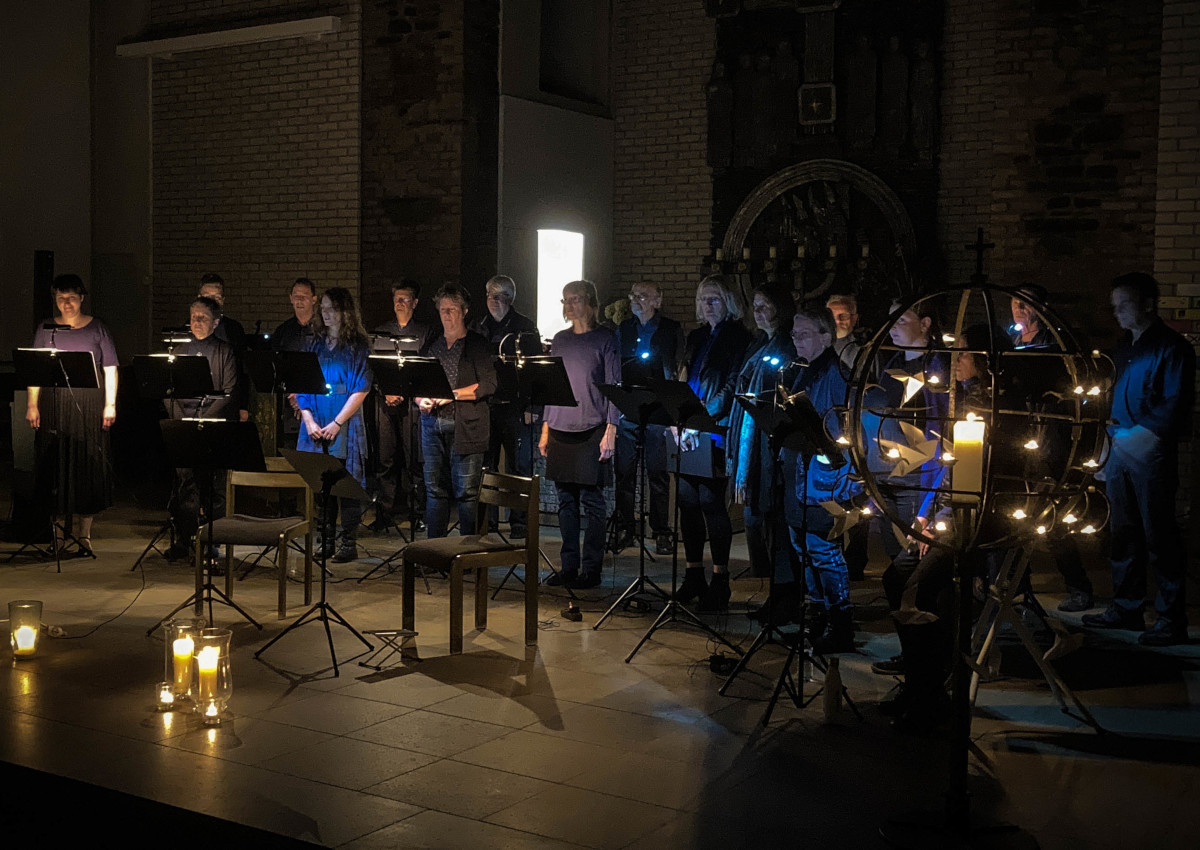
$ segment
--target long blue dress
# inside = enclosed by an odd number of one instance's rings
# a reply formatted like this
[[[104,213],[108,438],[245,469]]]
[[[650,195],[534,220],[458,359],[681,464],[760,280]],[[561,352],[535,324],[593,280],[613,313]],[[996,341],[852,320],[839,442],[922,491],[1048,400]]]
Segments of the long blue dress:
[[[316,339],[309,350],[316,352],[329,392],[325,395],[299,394],[297,398],[300,409],[311,411],[318,425],[324,427],[339,415],[350,395],[357,392],[369,392],[373,380],[368,361],[368,348],[364,345],[348,345],[330,349],[324,339]],[[359,483],[365,485],[365,460],[367,453],[367,443],[364,419],[361,408],[344,423],[333,443],[329,447],[329,454],[344,460],[348,471]],[[321,453],[325,448],[310,437],[306,428],[302,427],[297,446],[299,450]]]

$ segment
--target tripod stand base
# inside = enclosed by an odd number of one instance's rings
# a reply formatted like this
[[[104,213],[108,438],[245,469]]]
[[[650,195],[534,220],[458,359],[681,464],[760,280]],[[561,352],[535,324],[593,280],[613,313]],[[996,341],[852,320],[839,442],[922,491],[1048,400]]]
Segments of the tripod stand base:
[[[699,629],[707,634],[714,640],[724,645],[741,657],[742,651],[681,603],[673,599],[668,601],[662,612],[624,661],[629,663],[645,643],[659,628],[676,622]]]
[[[203,607],[207,602],[209,612],[208,616],[209,626],[213,623],[212,611],[213,595],[219,597],[216,601],[234,609],[246,620],[260,630],[264,627],[259,623],[209,580],[197,591],[165,616],[145,633],[149,636],[165,622],[170,619],[177,613],[192,605],[197,608],[197,613],[202,613]]]
[[[286,635],[296,629],[311,622],[321,622],[324,626],[328,644],[335,677],[341,676],[332,637],[330,622],[334,622],[348,630],[355,637],[365,645],[368,651],[372,651],[376,648],[370,643],[329,604],[325,600],[315,604],[297,620],[273,638],[265,645],[253,654],[257,659],[273,645]]]
[[[1039,844],[1035,838],[1012,824],[989,822],[967,815],[957,827],[951,825],[950,819],[946,813],[914,812],[890,820],[879,828],[880,837],[891,847],[925,850],[960,850],[964,848],[994,848],[1008,850],[1037,850]]]
[[[619,607],[632,602],[635,597],[641,594],[652,594],[656,595],[665,602],[670,602],[670,595],[652,580],[643,574],[636,577],[633,581],[595,624],[592,630],[597,630]]]

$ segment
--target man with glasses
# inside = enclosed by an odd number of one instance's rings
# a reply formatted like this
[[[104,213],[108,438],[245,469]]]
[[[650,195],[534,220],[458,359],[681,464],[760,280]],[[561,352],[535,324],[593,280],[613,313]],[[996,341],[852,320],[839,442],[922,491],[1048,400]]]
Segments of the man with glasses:
[[[531,409],[528,398],[520,398],[512,369],[499,369],[497,393],[490,397],[490,444],[484,456],[484,467],[499,471],[501,448],[506,459],[505,472],[528,477],[531,471],[532,424],[540,418],[541,409]],[[485,285],[487,310],[473,329],[490,341],[496,354],[500,354],[500,344],[507,336],[512,338],[504,344],[504,354],[516,354],[519,335],[530,334],[540,339],[540,334],[533,320],[512,308],[516,297],[516,284],[508,275],[494,275]],[[523,539],[526,535],[527,518],[524,512],[513,510],[509,513],[510,537]],[[498,528],[498,511],[493,507],[489,516],[490,529]],[[538,351],[522,350],[521,354],[540,354],[540,346]]]
[[[623,382],[632,383],[651,377],[673,380],[677,377],[683,340],[680,323],[660,314],[662,296],[656,285],[651,283],[638,283],[633,286],[629,296],[633,317],[622,322],[618,328],[619,349],[622,365]],[[655,538],[655,554],[668,555],[673,552],[673,537],[669,516],[666,428],[652,424],[645,429],[645,464],[649,488],[648,513],[651,530]],[[635,505],[637,488],[635,438],[636,424],[623,417],[618,428],[616,458],[616,501],[618,538],[614,548],[618,551],[635,542]]]
[[[425,509],[426,495],[420,457],[419,436],[415,440],[408,421],[410,401],[399,396],[383,395],[376,390],[374,399],[378,449],[375,480],[377,493],[375,519],[371,526],[373,530],[384,531],[393,525],[397,510],[408,511],[407,499],[412,499],[413,516],[421,516]],[[428,340],[432,331],[427,324],[413,318],[419,300],[420,286],[416,280],[402,279],[392,284],[393,319],[375,328],[379,352],[394,351],[391,339],[409,337],[417,339],[415,345],[409,346],[413,352],[420,350]],[[403,494],[397,503],[397,492]]]

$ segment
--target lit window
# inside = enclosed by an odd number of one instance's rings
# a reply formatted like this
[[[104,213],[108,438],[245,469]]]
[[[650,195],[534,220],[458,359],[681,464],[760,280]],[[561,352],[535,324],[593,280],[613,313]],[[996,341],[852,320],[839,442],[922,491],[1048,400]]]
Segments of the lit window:
[[[584,238],[581,233],[559,230],[538,230],[537,305],[537,326],[547,338],[568,325],[562,318],[562,289],[565,284],[583,278],[583,260]]]

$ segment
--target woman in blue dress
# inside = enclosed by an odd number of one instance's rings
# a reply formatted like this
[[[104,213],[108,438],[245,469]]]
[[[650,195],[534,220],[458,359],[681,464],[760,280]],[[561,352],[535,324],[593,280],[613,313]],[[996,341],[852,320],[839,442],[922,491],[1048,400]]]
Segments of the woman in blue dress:
[[[336,287],[326,291],[319,304],[326,332],[313,343],[328,389],[325,395],[300,394],[297,398],[303,424],[298,444],[300,451],[324,452],[343,460],[349,473],[361,484],[365,485],[366,432],[361,407],[371,387],[372,379],[368,362],[369,344],[352,295],[346,288]],[[357,530],[365,505],[357,500],[338,497],[335,503],[321,506],[321,529],[332,518],[325,515],[326,508],[339,516],[336,552],[333,539],[323,539],[322,554],[341,564],[357,559]]]

